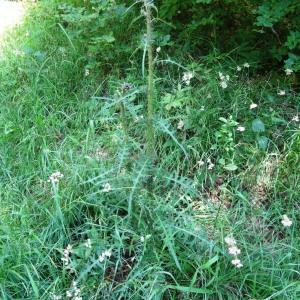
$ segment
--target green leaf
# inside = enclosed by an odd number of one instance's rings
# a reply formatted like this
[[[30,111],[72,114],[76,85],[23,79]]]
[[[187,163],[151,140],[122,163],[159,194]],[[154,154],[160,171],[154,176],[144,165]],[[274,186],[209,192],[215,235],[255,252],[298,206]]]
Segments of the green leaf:
[[[265,130],[265,126],[263,122],[262,123],[261,119],[258,118],[256,119],[252,122],[252,128],[253,132],[264,132]]]
[[[258,137],[257,138],[257,142],[260,149],[265,150],[266,150],[268,146],[269,140],[266,136],[260,136]]]
[[[224,169],[230,171],[234,171],[238,169],[238,168],[235,164],[231,163],[232,164],[228,164],[224,166]]]

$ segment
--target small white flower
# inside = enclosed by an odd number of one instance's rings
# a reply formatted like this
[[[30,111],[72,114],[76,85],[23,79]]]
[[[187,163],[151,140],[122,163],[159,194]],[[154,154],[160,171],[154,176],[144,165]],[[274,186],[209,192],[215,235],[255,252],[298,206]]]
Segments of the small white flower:
[[[237,131],[244,132],[245,131],[245,127],[241,126],[239,126],[238,128],[237,126]]]
[[[226,89],[228,86],[227,82],[225,81],[221,81],[220,86],[224,89]]]
[[[207,95],[207,99],[211,99],[212,97],[211,93],[210,93]]]
[[[228,75],[226,75],[226,80],[229,81],[230,80],[230,76]]]
[[[240,254],[241,252],[241,251],[238,247],[234,246],[232,246],[228,248],[229,255],[230,254],[236,256]]]
[[[290,227],[292,225],[292,221],[289,219],[287,215],[283,215],[282,217],[282,221],[281,222],[284,227]]]
[[[293,117],[292,120],[292,121],[297,122],[299,122],[299,116],[297,115]]]
[[[194,76],[193,72],[184,72],[182,80],[183,80],[183,81],[186,85],[190,85],[190,82],[191,80]]]
[[[90,75],[90,73],[89,69],[85,69],[85,75],[86,77]]]
[[[199,160],[198,162],[197,160],[197,165],[198,167],[202,167],[205,163],[203,160]]]
[[[205,109],[205,107],[203,106],[201,106],[200,111],[204,111]]]
[[[284,70],[286,71],[285,72],[287,76],[290,76],[293,72],[293,70],[288,68]]]
[[[250,107],[251,110],[256,108],[259,106],[257,104],[253,103],[252,104],[251,102]]]
[[[48,182],[54,183],[58,183],[60,179],[64,177],[64,175],[58,171],[53,173],[49,176]]]
[[[156,50],[157,53],[161,52],[161,47],[157,47]]]
[[[104,256],[110,258],[112,254],[111,250],[105,250],[103,253]]]
[[[98,259],[101,264],[105,259],[105,255],[104,257],[103,252],[99,257]]]
[[[135,123],[137,123],[145,117],[142,115],[140,116],[136,116],[134,120]]]
[[[286,94],[285,90],[279,90],[277,94],[280,96],[285,96]]]
[[[238,68],[236,68],[238,72],[239,72],[243,69],[239,66],[236,67]]]
[[[58,300],[62,299],[62,296],[58,295],[54,295],[53,293],[52,298],[52,300]]]
[[[68,298],[72,298],[73,297],[73,293],[71,291],[67,291],[66,294],[67,299]]]
[[[91,239],[86,239],[88,240],[84,243],[85,247],[90,248],[92,247],[91,243]]]
[[[105,183],[103,186],[103,190],[102,191],[106,193],[110,192],[111,190],[111,185],[109,183]]]
[[[231,261],[231,262],[235,267],[239,268],[243,267],[242,263],[241,263],[240,259],[236,258]]]
[[[178,131],[179,130],[182,130],[184,126],[184,124],[183,120],[180,120],[177,126]]]
[[[236,240],[232,237],[228,237],[230,236],[227,237],[224,239],[226,244],[230,246],[232,246],[236,245]]]
[[[250,67],[249,63],[245,63],[244,62],[243,67],[248,68]]]
[[[221,81],[224,81],[225,79],[225,75],[224,77],[223,73],[219,72],[218,74]]]
[[[141,236],[140,239],[140,241],[143,243],[147,240],[151,238],[151,235],[149,234],[145,236]]]
[[[215,165],[213,163],[209,163],[208,168],[208,170],[212,170],[213,169]]]

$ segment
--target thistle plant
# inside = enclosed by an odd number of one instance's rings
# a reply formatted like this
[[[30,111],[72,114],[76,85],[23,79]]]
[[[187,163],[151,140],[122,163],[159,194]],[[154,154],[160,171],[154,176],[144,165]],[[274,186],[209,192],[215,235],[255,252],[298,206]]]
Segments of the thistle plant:
[[[144,8],[143,12],[146,18],[147,32],[146,36],[146,40],[148,59],[148,63],[147,86],[147,135],[146,133],[147,139],[147,153],[151,159],[155,156],[155,138],[153,121],[154,101],[153,97],[154,91],[154,70],[153,47],[152,45],[153,41],[153,23],[152,10],[154,7],[153,0],[144,0]]]

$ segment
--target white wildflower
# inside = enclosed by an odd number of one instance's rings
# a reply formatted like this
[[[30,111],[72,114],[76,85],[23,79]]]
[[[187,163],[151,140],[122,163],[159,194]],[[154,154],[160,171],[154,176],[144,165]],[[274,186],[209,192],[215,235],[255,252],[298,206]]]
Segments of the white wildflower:
[[[84,243],[85,247],[90,248],[92,247],[91,240],[92,239],[86,239],[88,240]]]
[[[221,81],[220,86],[224,89],[226,89],[228,86],[227,82],[225,81]]]
[[[110,192],[111,190],[111,185],[109,183],[105,183],[103,186],[103,190],[102,191],[106,193]]]
[[[73,297],[73,293],[71,291],[67,291],[66,294],[67,299],[68,298],[72,298]]]
[[[255,103],[251,103],[250,106],[250,108],[251,110],[256,108],[259,106]]]
[[[239,72],[243,69],[239,66],[236,67],[238,68],[236,68],[238,72]]]
[[[151,238],[151,235],[149,234],[145,236],[141,236],[141,238],[140,239],[143,244],[146,240],[147,240]]]
[[[286,94],[285,90],[279,90],[277,94],[280,96],[285,96]]]
[[[156,50],[157,53],[160,53],[161,51],[161,47],[157,47]]]
[[[219,72],[218,74],[221,81],[224,81],[225,79],[225,75],[224,77],[223,73]]]
[[[101,254],[98,258],[99,262],[103,262],[107,256],[107,258],[110,258],[112,254],[111,250],[105,250],[105,251],[101,253]]]
[[[293,72],[293,70],[288,68],[284,70],[286,71],[285,72],[287,76],[290,76]]]
[[[53,173],[49,176],[48,182],[54,183],[58,183],[60,179],[64,177],[64,175],[58,171]]]
[[[245,127],[241,126],[238,126],[237,129],[237,131],[244,132],[245,131]]]
[[[187,72],[184,72],[182,80],[183,80],[183,81],[186,85],[190,85],[190,82],[191,80],[194,76],[193,72],[189,72],[191,71]]]
[[[292,118],[292,121],[297,122],[299,122],[299,117],[300,116],[296,115]]]
[[[248,68],[250,67],[249,62],[248,64],[247,62],[243,64],[243,67]]]
[[[135,123],[137,123],[145,117],[142,115],[140,116],[136,116],[134,120]]]
[[[292,222],[287,215],[283,215],[282,217],[282,221],[281,222],[284,227],[290,227],[292,224]]]
[[[200,109],[200,111],[204,111],[205,110],[205,106],[201,106]]]
[[[241,259],[236,258],[231,261],[231,262],[235,267],[239,268],[243,267],[243,265],[240,260]]]
[[[183,120],[180,120],[177,126],[178,131],[179,130],[182,130],[184,126],[185,125]]]
[[[199,160],[198,162],[197,160],[197,165],[198,167],[202,167],[205,163],[203,160]]]
[[[89,69],[85,69],[85,75],[86,77],[90,75],[90,73]]]
[[[72,251],[72,247],[73,246],[69,245],[66,247],[67,248],[63,250],[63,257],[61,258],[62,262],[63,260],[64,266],[68,266],[70,262],[70,255]]]
[[[104,256],[110,258],[112,254],[111,250],[105,250],[103,253]]]
[[[224,239],[226,244],[230,246],[232,246],[236,245],[236,240],[232,237],[228,237],[230,236],[227,237]]]
[[[104,257],[103,252],[99,257],[98,259],[101,264],[105,259],[105,255]]]
[[[208,170],[212,170],[213,169],[215,165],[213,163],[209,163],[208,168]]]
[[[240,254],[241,252],[241,251],[238,247],[234,246],[232,246],[228,248],[229,255],[230,254],[236,256]]]

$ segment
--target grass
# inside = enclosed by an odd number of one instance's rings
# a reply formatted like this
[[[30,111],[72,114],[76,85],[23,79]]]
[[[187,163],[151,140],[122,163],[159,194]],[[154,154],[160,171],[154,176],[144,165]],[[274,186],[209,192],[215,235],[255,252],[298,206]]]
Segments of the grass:
[[[299,218],[299,152],[300,146],[299,123],[291,120],[299,111],[299,94],[293,90],[292,79],[286,77],[278,83],[271,78],[250,76],[248,68],[237,74],[235,67],[220,58],[218,66],[194,61],[179,61],[196,74],[190,85],[185,86],[181,79],[186,70],[171,62],[158,63],[156,68],[155,115],[156,150],[157,156],[154,167],[148,161],[145,148],[146,113],[144,80],[140,73],[141,67],[134,61],[125,79],[135,85],[123,98],[128,127],[126,132],[119,126],[121,122],[118,91],[123,81],[116,71],[106,72],[96,69],[85,77],[85,49],[57,25],[55,1],[41,2],[33,7],[24,24],[7,37],[0,64],[0,93],[1,103],[0,126],[1,190],[0,291],[1,299],[56,299],[60,294],[64,300],[67,290],[74,295],[73,281],[77,281],[83,299],[300,299],[299,265],[300,261]],[[238,269],[233,266],[224,238],[231,235],[236,239],[243,267]],[[218,71],[231,75],[228,88],[223,91],[218,78]],[[72,245],[69,264],[64,266],[62,259],[67,245]],[[59,170],[64,176],[58,183],[48,182],[49,176]],[[280,220],[285,213],[293,222],[292,227],[283,227]],[[107,249],[112,255],[99,262],[98,257]],[[286,88],[287,96],[277,96],[278,90]],[[236,131],[237,122],[247,129],[243,132]],[[249,110],[251,103],[258,103],[257,109]],[[184,122],[183,129],[176,129],[180,120]],[[102,190],[108,182],[108,193]],[[89,238],[92,248],[85,246]]]

